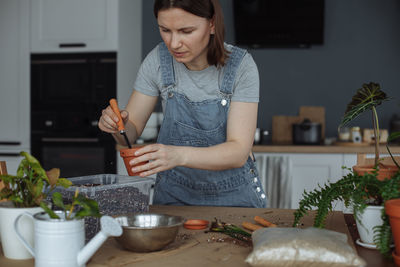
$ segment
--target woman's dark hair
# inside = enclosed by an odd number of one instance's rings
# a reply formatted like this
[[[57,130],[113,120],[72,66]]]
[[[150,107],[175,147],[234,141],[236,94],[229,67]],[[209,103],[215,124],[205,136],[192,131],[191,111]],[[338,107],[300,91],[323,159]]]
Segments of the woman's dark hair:
[[[208,45],[208,49],[207,60],[209,65],[224,66],[229,53],[224,46],[224,41],[225,29],[224,25],[222,8],[217,0],[155,0],[154,7],[154,14],[157,19],[158,15],[158,11],[165,10],[171,8],[179,8],[197,16],[205,18],[210,20],[214,19],[215,30],[215,34],[210,36],[210,40]]]

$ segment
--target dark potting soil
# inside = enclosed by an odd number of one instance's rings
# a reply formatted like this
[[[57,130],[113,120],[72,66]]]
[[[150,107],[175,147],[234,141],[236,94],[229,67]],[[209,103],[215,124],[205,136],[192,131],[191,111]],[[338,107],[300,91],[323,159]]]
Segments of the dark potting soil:
[[[96,189],[94,196],[85,194],[85,191],[80,193],[98,202],[100,212],[104,215],[120,215],[130,213],[148,212],[149,204],[149,195],[146,195],[140,192],[138,188],[131,186],[124,186],[126,187],[121,187],[105,189]],[[85,225],[86,243],[100,231],[100,218],[88,217],[85,220]],[[74,185],[68,190],[58,190],[63,196],[64,203],[70,203],[75,192]]]

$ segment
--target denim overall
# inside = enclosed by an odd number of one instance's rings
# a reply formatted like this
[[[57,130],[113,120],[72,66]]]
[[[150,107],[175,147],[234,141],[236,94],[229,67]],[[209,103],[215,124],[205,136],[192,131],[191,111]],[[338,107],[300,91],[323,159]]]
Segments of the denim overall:
[[[162,90],[167,96],[163,119],[157,142],[167,145],[201,147],[206,147],[216,145],[226,141],[226,135],[227,119],[234,82],[237,69],[246,52],[242,49],[234,47],[231,53],[225,68],[222,84],[219,89],[220,97],[216,99],[206,100],[199,102],[192,102],[184,95],[176,92],[173,63],[173,59],[164,43],[160,43],[159,48],[162,81],[163,85]],[[219,171],[202,170],[184,167],[177,167],[157,174],[153,203],[161,205],[187,205],[251,207],[262,208],[266,206],[266,197],[259,179],[256,167],[252,159],[249,156],[247,161],[243,167]]]

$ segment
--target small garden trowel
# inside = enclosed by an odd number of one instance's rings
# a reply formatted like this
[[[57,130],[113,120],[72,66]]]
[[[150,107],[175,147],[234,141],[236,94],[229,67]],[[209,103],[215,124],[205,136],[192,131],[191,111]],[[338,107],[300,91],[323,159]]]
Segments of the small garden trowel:
[[[116,99],[112,98],[109,102],[112,109],[116,115],[117,115],[119,119],[118,124],[118,129],[121,135],[123,135],[129,148],[132,148],[132,146],[131,146],[128,138],[126,134],[124,125]]]

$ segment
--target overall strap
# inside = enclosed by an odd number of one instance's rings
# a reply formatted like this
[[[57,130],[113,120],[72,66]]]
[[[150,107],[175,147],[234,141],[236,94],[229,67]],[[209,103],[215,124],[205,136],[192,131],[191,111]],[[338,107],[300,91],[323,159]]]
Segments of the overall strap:
[[[175,78],[173,64],[173,59],[166,46],[164,42],[159,43],[159,50],[160,64],[162,80],[163,86],[166,87],[170,86],[174,84],[175,84]]]
[[[233,46],[233,48],[229,56],[229,58],[224,70],[223,80],[222,83],[220,91],[224,94],[228,95],[232,95],[233,91],[233,87],[236,75],[236,73],[243,58],[246,53],[247,53],[246,50],[240,48],[235,46]]]

